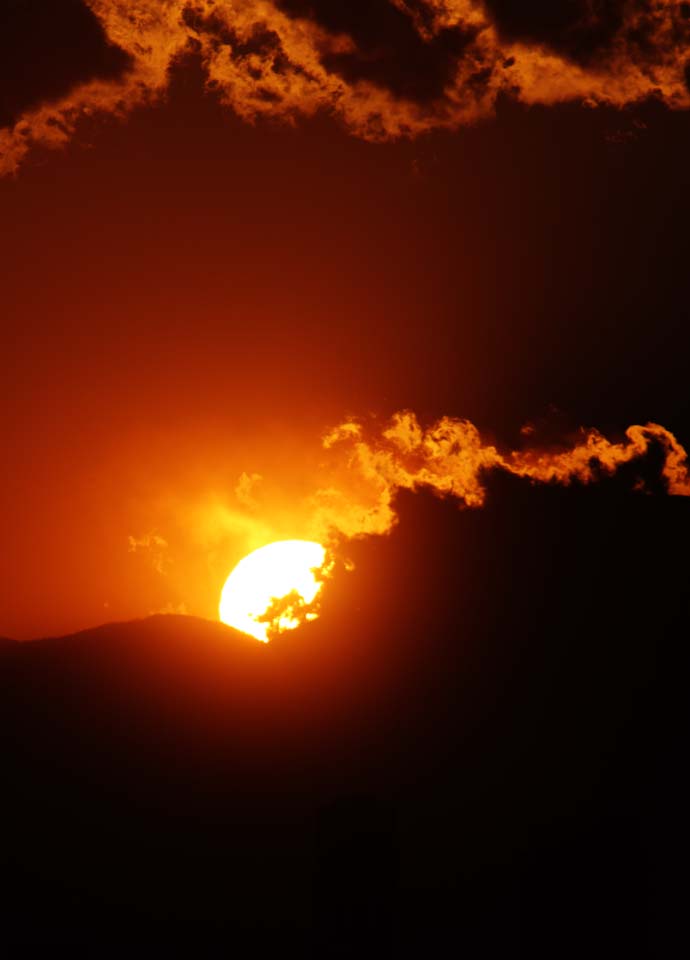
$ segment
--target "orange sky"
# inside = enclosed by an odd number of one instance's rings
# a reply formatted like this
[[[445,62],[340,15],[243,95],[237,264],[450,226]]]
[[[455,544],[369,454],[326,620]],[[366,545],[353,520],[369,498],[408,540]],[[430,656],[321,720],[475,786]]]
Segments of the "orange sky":
[[[203,86],[209,63],[189,55],[174,68],[165,102],[81,121],[60,150],[31,149],[15,175],[0,180],[3,385],[1,411],[5,467],[0,478],[5,544],[1,564],[0,634],[29,638],[170,608],[214,616],[220,587],[232,564],[262,536],[301,536],[322,458],[320,438],[343,419],[413,408],[427,425],[443,415],[470,419],[504,450],[521,444],[520,426],[534,422],[544,443],[563,438],[580,426],[596,426],[618,441],[629,423],[661,422],[687,444],[687,271],[683,254],[688,212],[688,117],[657,103],[626,107],[536,106],[499,99],[478,124],[382,143],[360,136],[347,115],[297,116],[293,126],[268,116],[247,124]],[[261,475],[256,506],[235,492],[242,473]],[[154,536],[166,541],[165,563],[156,555]]]

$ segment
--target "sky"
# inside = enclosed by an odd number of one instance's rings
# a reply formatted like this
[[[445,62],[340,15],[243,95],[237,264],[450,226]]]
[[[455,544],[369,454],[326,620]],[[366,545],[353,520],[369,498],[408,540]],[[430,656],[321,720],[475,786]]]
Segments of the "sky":
[[[0,495],[5,548],[0,563],[0,634],[24,640],[167,610],[214,617],[226,574],[247,551],[272,539],[321,535],[329,523],[346,536],[389,529],[396,490],[422,482],[467,504],[466,487],[451,486],[459,466],[429,452],[435,424],[469,420],[482,440],[460,444],[485,461],[538,466],[540,480],[595,428],[627,456],[630,424],[659,423],[685,446],[690,442],[687,357],[690,5],[680,2],[470,2],[466,0],[210,3],[97,0],[12,0],[0,12],[0,240],[3,462]],[[343,423],[350,425],[332,446],[321,442]],[[687,476],[664,482],[684,494]],[[539,453],[512,461],[510,450]],[[678,451],[663,433],[662,450]]]

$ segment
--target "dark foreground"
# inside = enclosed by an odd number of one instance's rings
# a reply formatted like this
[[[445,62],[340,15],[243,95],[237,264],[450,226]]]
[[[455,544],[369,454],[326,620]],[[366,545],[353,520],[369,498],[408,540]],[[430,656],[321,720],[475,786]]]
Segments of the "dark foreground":
[[[672,956],[681,894],[670,879],[684,802],[679,792],[684,756],[682,651],[688,632],[687,572],[671,549],[688,541],[690,502],[622,493],[609,484],[595,490],[539,491],[499,478],[486,509],[468,513],[423,496],[402,499],[400,525],[392,536],[352,546],[357,570],[337,577],[321,620],[265,648],[217,624],[172,616],[106,627],[71,637],[0,646],[3,781],[1,926],[4,956],[42,956],[59,947],[78,957],[189,955],[195,957],[256,956],[276,950],[310,956],[609,957]]]

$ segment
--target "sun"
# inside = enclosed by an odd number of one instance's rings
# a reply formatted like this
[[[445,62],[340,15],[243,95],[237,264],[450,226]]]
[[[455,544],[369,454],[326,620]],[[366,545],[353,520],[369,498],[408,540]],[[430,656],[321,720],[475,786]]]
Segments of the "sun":
[[[270,543],[254,551],[242,559],[232,571],[226,581],[221,594],[219,616],[222,622],[267,643],[273,635],[296,628],[303,622],[317,618],[316,602],[323,586],[323,576],[327,568],[327,550],[317,542],[301,540],[286,540]]]

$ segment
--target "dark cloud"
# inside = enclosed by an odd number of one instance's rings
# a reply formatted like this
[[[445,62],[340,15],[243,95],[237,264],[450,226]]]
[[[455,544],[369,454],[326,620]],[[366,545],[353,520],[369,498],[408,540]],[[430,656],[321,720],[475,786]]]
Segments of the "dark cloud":
[[[19,119],[24,111],[43,102],[63,97],[76,85],[97,78],[116,78],[127,69],[130,59],[124,51],[108,42],[102,26],[94,14],[79,0],[4,0],[0,15],[0,126],[7,126]]]
[[[622,0],[524,0],[518,3],[508,0],[486,0],[485,5],[495,23],[501,37],[510,42],[517,41],[542,44],[556,52],[574,61],[584,64],[592,60],[599,52],[608,47],[623,23],[626,7],[631,6]]]
[[[280,48],[280,38],[274,31],[267,29],[264,24],[257,24],[248,37],[242,37],[240,33],[234,30],[217,14],[213,14],[206,16],[201,12],[192,8],[184,8],[182,15],[182,23],[194,31],[211,37],[213,46],[217,47],[225,45],[231,49],[233,57],[240,58],[255,55],[261,56],[274,52]]]
[[[245,35],[235,30],[217,14],[205,15],[200,11],[187,7],[182,14],[182,23],[197,35],[202,36],[216,53],[224,46],[227,50],[227,55],[237,62],[245,62],[248,74],[258,81],[262,72],[252,64],[252,58],[270,62],[272,71],[281,75],[290,67],[295,68],[290,63],[283,50],[280,36],[262,23],[258,23]],[[263,96],[271,98],[269,91],[263,91]]]
[[[278,6],[292,16],[308,18],[335,34],[347,34],[354,42],[353,51],[324,54],[322,58],[324,66],[348,82],[367,81],[389,90],[396,96],[422,102],[440,97],[453,78],[457,61],[471,45],[476,36],[476,29],[456,27],[441,30],[425,38],[420,33],[412,18],[387,0],[316,0],[279,0]],[[429,9],[411,4],[415,14],[424,19]]]
[[[532,104],[553,105],[570,101],[621,107],[655,99],[676,110],[690,107],[686,65],[690,50],[690,5],[672,0],[567,0],[559,4],[532,0],[520,4],[499,0],[337,0],[268,0],[261,4],[234,4],[227,0],[138,0],[136,6],[117,0],[13,0],[0,25],[0,129],[0,175],[16,173],[28,152],[37,144],[57,148],[70,140],[81,117],[111,113],[122,115],[140,105],[159,102],[168,88],[172,66],[191,49],[196,50],[208,85],[224,105],[249,122],[265,116],[289,121],[325,111],[340,118],[354,135],[377,141],[416,136],[432,130],[453,129],[491,115],[501,94]],[[21,117],[22,123],[10,130],[10,122]]]

